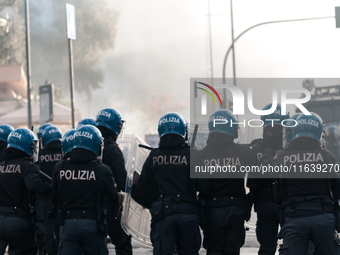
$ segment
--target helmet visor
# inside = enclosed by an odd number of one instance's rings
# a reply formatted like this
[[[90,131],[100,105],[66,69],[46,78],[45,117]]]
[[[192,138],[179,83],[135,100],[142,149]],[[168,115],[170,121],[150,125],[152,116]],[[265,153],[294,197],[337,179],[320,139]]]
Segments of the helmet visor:
[[[100,146],[99,154],[97,158],[102,164],[103,153],[104,145],[104,139],[102,139]]]
[[[38,147],[39,141],[37,140],[33,140],[35,141],[31,143],[31,147],[33,154],[32,153],[32,158],[33,162],[38,162]]]

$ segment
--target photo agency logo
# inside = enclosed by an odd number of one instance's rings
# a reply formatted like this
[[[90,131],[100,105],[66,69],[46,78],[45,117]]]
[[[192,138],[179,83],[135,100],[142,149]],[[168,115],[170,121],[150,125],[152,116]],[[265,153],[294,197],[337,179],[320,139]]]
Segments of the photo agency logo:
[[[254,107],[253,96],[253,88],[247,88],[247,105],[248,109],[252,114],[260,116],[275,115],[287,116],[287,105],[293,105],[305,115],[312,115],[303,104],[309,102],[311,95],[310,91],[304,88],[284,88],[280,89],[280,97],[279,96],[278,89],[274,88],[272,90],[272,94],[271,107],[268,109],[257,109]],[[199,82],[196,83],[206,87],[212,91],[217,97],[220,103],[222,110],[226,108],[222,103],[221,97],[215,89],[226,89],[231,94],[233,106],[232,112],[236,116],[240,117],[245,115],[245,96],[243,92],[240,88],[233,85],[218,84],[213,87],[205,83]],[[284,127],[294,127],[298,124],[295,120],[291,120],[294,124],[287,125],[288,119],[281,120],[273,118],[271,119],[263,119],[265,120],[257,119],[244,120],[240,122],[231,122],[229,124],[227,119],[215,119],[209,121],[213,121],[213,126],[227,124],[231,126],[238,125],[253,127],[263,127],[264,121],[269,122],[274,126],[274,122],[281,121],[281,125]],[[210,96],[216,106],[218,105],[213,94],[209,90],[197,86],[194,88],[207,92],[201,94],[201,109],[200,113],[203,117],[207,115],[207,94]],[[288,96],[293,94],[300,94],[301,98],[291,98]],[[280,98],[281,110],[278,109],[278,99]]]
[[[201,114],[203,115],[207,115],[207,98],[206,94],[202,94],[201,99]],[[222,103],[221,99],[217,91],[211,86],[207,84],[201,82],[197,82],[197,83],[205,86],[211,90],[217,97],[219,100],[221,106],[223,106]],[[196,88],[199,89],[205,92],[211,97],[217,107],[217,105],[216,101],[213,95],[206,89],[199,87]]]

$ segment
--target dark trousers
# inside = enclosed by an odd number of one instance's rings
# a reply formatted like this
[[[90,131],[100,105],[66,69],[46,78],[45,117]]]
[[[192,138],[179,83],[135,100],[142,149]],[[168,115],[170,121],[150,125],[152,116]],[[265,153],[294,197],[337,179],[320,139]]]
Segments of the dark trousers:
[[[13,250],[18,250],[20,254],[31,255],[36,254],[37,250],[37,245],[34,231],[31,222],[27,220],[17,217],[11,217],[0,215],[0,251],[4,251],[8,243]]]
[[[56,238],[55,232],[54,229],[54,224],[53,220],[50,216],[49,214],[52,213],[53,208],[53,204],[51,202],[48,198],[44,198],[43,203],[44,223],[44,229],[43,244],[46,250],[47,254],[52,255],[57,255],[58,249],[58,245],[57,247],[58,242]]]
[[[319,255],[334,255],[339,254],[340,250],[337,242],[335,228],[335,219],[334,214],[330,213],[323,214],[314,216],[295,218],[290,218],[286,217],[281,232],[283,239],[283,244],[279,251],[280,251],[280,255],[297,255],[308,254],[310,244],[312,241],[315,246],[315,254]]]
[[[105,238],[98,231],[97,221],[89,219],[66,219],[64,226],[60,227],[59,255],[74,255],[82,253],[88,255],[107,255],[108,251]]]
[[[194,214],[188,214],[175,213],[165,216],[163,219],[154,221],[154,227],[153,244],[154,248],[153,253],[155,255],[173,255],[176,244],[179,254],[192,255],[197,255],[201,245],[201,237],[200,233],[199,226],[198,216]]]
[[[36,230],[37,240],[39,248],[39,254],[45,254],[45,249],[43,241],[44,237],[44,197],[40,196],[41,195],[36,195],[36,201],[35,206],[37,214],[36,223]]]
[[[243,245],[245,240],[245,231],[244,226],[245,208],[243,207],[232,206],[212,207],[208,207],[208,205],[205,209],[206,224],[204,228],[204,238],[203,245],[209,255],[237,255],[240,253],[240,249]]]
[[[278,228],[279,224],[277,214],[277,206],[275,203],[267,202],[258,202],[256,205],[257,218],[256,233],[257,239],[260,244],[260,248],[258,254],[261,255],[274,255],[276,251],[277,247],[278,233]]]
[[[121,254],[132,254],[131,237],[132,236],[127,235],[123,229],[122,230],[121,221],[121,217],[122,215],[121,210],[117,211],[117,205],[116,205],[109,203],[108,228],[108,235],[109,235],[112,242],[115,246],[116,253]]]

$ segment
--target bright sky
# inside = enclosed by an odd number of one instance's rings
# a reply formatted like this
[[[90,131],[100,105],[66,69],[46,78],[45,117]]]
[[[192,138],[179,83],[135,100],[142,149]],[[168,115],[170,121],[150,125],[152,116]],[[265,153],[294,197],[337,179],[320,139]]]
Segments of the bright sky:
[[[106,88],[114,89],[117,95],[112,96],[112,107],[119,107],[124,115],[131,115],[132,110],[125,106],[128,102],[131,106],[131,100],[144,100],[143,88],[148,88],[152,91],[170,93],[175,91],[177,99],[189,102],[189,92],[190,78],[199,77],[205,78],[209,76],[210,70],[209,49],[207,28],[208,0],[114,0],[110,2],[120,14],[117,29],[115,48],[107,54],[101,65],[105,70],[106,77],[104,83],[104,89],[95,93],[102,95]],[[236,75],[240,78],[270,77],[275,78],[312,78],[316,77],[335,78],[340,77],[340,29],[335,29],[335,18],[322,20],[290,22],[286,23],[265,25],[254,29],[244,35],[236,44]],[[234,29],[235,37],[249,27],[262,22],[278,20],[331,16],[335,15],[335,6],[340,6],[340,0],[314,1],[308,0],[256,0],[233,0],[234,16]],[[225,0],[210,0],[211,12],[213,64],[214,77],[221,78],[224,55],[231,43],[230,2]],[[230,54],[227,66],[227,78],[232,76],[232,59]],[[127,131],[132,132],[138,132],[136,127],[127,125]],[[271,91],[262,91],[258,95],[270,96]],[[101,106],[97,104],[92,108],[95,114]],[[189,118],[189,110],[183,110],[185,117]],[[340,79],[333,80],[339,83]]]
[[[237,77],[339,77],[339,65],[337,61],[340,57],[340,29],[335,29],[335,19],[325,19],[327,20],[305,21],[266,25],[254,29],[243,36],[236,44]],[[204,63],[197,64],[197,71],[193,71],[187,74],[192,77],[199,77],[206,76],[208,67],[207,54],[207,22],[208,0],[145,0],[141,1],[135,0],[116,1],[112,3],[120,13],[115,54],[136,53],[140,51],[152,49],[156,51],[166,48],[170,51],[179,44],[183,45],[182,51],[191,51],[189,45],[196,45],[192,48],[201,50],[197,53],[197,58]],[[275,20],[294,19],[317,17],[334,16],[334,6],[340,6],[340,1],[284,0],[286,1],[258,0],[234,0],[233,4],[234,14],[234,29],[235,37],[247,28],[258,23]],[[230,13],[230,2],[223,0],[210,0],[213,48],[214,75],[220,78],[224,55],[231,42]],[[175,50],[175,54],[169,56],[163,52],[158,53],[170,58],[181,58]],[[195,64],[195,59],[185,59],[187,65]],[[231,71],[231,59],[230,57],[228,71],[229,75]],[[201,73],[203,68],[206,73]]]

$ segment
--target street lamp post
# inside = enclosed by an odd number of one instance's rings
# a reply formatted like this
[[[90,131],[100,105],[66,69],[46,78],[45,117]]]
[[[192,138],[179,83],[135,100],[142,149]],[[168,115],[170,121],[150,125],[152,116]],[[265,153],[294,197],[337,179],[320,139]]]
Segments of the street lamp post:
[[[234,41],[235,43],[234,36],[234,30],[233,15],[233,11],[232,0],[230,0],[230,4],[231,20],[231,25],[232,39],[232,43],[233,59],[233,77],[235,87],[236,85],[236,74],[235,57],[235,50]]]
[[[324,19],[331,18],[335,18],[335,16],[329,16],[327,17],[308,18],[302,19],[283,20],[276,21],[272,21],[260,23],[250,27],[242,32],[241,34],[236,37],[233,43],[229,47],[224,59],[223,68],[223,84],[225,84],[225,80],[226,66],[227,60],[230,50],[234,47],[234,43],[243,35],[250,30],[256,27],[267,24],[280,23],[285,22],[302,21],[309,20]]]
[[[334,18],[334,16],[330,16],[326,17],[308,18],[302,19],[282,20],[265,22],[254,25],[245,30],[234,39],[232,43],[228,49],[224,59],[223,68],[223,84],[226,84],[226,65],[228,56],[230,52],[234,47],[235,42],[243,35],[247,32],[256,27],[263,25],[277,23],[288,22],[299,21],[312,20],[321,19]],[[226,108],[228,108],[227,103],[227,93],[226,88],[223,88],[224,101],[223,104]],[[235,61],[234,63],[234,68],[233,66],[234,74],[234,85],[236,85],[235,72]]]
[[[31,129],[32,125],[31,106],[31,85],[30,87],[31,81],[31,63],[30,44],[30,32],[29,13],[29,0],[25,0],[25,10],[26,18],[25,22],[26,28],[26,56],[27,76],[27,97],[28,103],[27,101],[28,117],[28,128]]]

